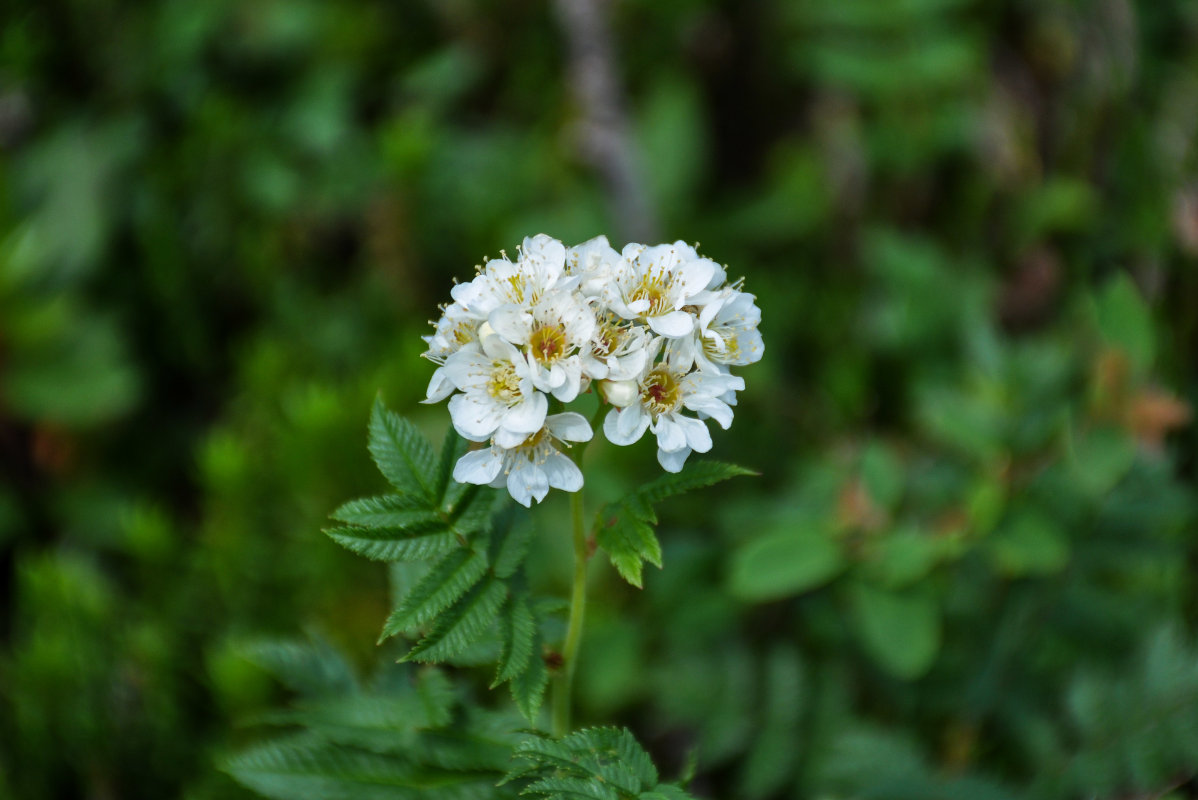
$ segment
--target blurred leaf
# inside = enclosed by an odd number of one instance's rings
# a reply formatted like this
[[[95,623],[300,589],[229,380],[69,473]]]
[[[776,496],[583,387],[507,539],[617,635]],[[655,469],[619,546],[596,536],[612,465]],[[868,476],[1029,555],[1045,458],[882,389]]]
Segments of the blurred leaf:
[[[1020,229],[1021,242],[1028,244],[1054,233],[1083,229],[1092,222],[1098,209],[1095,190],[1087,181],[1059,177],[1048,180],[1034,191],[1028,193],[1021,199],[1020,212]]]
[[[901,498],[904,486],[904,473],[903,466],[891,449],[881,442],[871,442],[865,449],[861,458],[861,475],[870,496],[878,506],[889,511],[894,510]]]
[[[815,524],[800,525],[772,532],[751,541],[733,553],[729,576],[729,590],[746,601],[769,601],[815,589],[827,583],[847,566],[839,543],[826,528]]]
[[[1095,497],[1105,494],[1128,472],[1135,460],[1136,454],[1135,441],[1120,429],[1100,428],[1080,434],[1074,441],[1069,466],[1073,478],[1087,495]]]
[[[854,582],[849,589],[850,608],[857,633],[866,650],[883,668],[897,677],[905,679],[918,678],[930,668],[940,648],[940,612],[937,602],[925,591],[912,590],[894,591],[881,589],[862,582]]]
[[[914,527],[901,527],[884,535],[874,544],[871,560],[866,563],[867,573],[870,577],[886,588],[898,588],[915,583],[926,576],[941,557],[943,550],[942,543],[925,531]]]
[[[1061,570],[1068,564],[1070,550],[1069,544],[1059,527],[1050,519],[1035,511],[1021,511],[1015,513],[1001,528],[988,539],[987,543],[1000,570],[1006,574],[1015,577],[1052,574]]]
[[[1098,326],[1103,339],[1109,344],[1122,350],[1131,360],[1133,365],[1141,372],[1151,367],[1155,353],[1155,338],[1151,310],[1128,275],[1120,273],[1107,282],[1095,302]]]

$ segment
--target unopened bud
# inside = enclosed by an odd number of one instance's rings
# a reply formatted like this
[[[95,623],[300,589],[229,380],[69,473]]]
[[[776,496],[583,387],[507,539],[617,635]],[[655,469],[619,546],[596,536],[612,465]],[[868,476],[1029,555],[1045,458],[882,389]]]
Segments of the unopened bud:
[[[598,382],[605,401],[618,408],[623,408],[632,404],[640,394],[636,382],[629,380],[613,381],[605,380]]]
[[[491,335],[495,335],[496,333],[488,321],[484,321],[479,328],[477,334],[478,341],[481,342]]]

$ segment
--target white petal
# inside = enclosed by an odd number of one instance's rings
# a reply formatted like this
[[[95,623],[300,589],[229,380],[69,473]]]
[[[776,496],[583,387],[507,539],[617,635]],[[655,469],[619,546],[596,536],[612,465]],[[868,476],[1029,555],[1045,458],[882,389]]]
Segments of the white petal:
[[[507,449],[513,449],[524,443],[530,435],[521,431],[513,431],[501,426],[493,435],[493,443],[499,447]]]
[[[683,429],[673,418],[673,414],[660,416],[653,429],[657,437],[659,448],[666,451],[674,451],[687,447],[686,435]]]
[[[554,452],[540,465],[546,476],[549,486],[569,492],[575,492],[581,489],[583,485],[583,474],[570,458],[558,452]]]
[[[684,399],[683,405],[692,410],[706,414],[715,420],[723,429],[727,430],[733,421],[733,413],[728,404],[719,399],[707,396],[695,396]]]
[[[680,450],[667,452],[659,449],[657,453],[659,463],[667,472],[676,473],[681,471],[691,451],[687,448]]]
[[[548,408],[548,401],[545,395],[535,392],[528,396],[524,397],[522,401],[511,407],[503,417],[502,427],[512,432],[522,432],[527,436],[540,430],[543,425]]]
[[[483,403],[473,394],[458,394],[450,399],[448,407],[455,430],[465,438],[475,441],[483,441],[490,437],[498,428],[503,417],[502,409],[495,404]]]
[[[494,331],[512,344],[526,344],[532,327],[532,315],[517,305],[509,304],[498,307],[488,315],[488,322]]]
[[[434,372],[430,380],[426,393],[426,399],[421,403],[436,403],[452,394],[455,389],[454,383],[449,378],[447,370],[443,367],[438,367]]]
[[[685,435],[687,445],[692,451],[703,453],[708,452],[712,446],[712,440],[706,424],[700,420],[676,414],[675,418]]]
[[[561,364],[561,369],[565,376],[565,380],[557,387],[552,392],[555,398],[565,403],[572,401],[578,396],[580,390],[582,371],[581,359],[576,356],[567,360]]]
[[[651,418],[637,402],[621,410],[617,425],[619,435],[632,441],[638,440],[651,423]]]
[[[679,265],[675,270],[674,285],[684,287],[680,298],[683,305],[693,296],[706,289],[711,281],[718,267],[709,259],[703,258],[695,260],[691,260]]]
[[[603,428],[606,438],[614,444],[623,446],[631,444],[640,439],[648,427],[650,419],[638,406],[634,405],[620,410],[612,409],[605,418]]]
[[[539,502],[548,494],[549,485],[547,476],[542,469],[523,458],[518,458],[515,466],[507,476],[507,487],[513,498],[525,506],[530,507],[532,498]]]
[[[555,438],[565,441],[582,442],[589,441],[593,436],[593,432],[587,420],[580,414],[573,412],[565,412],[546,417],[545,426]]]
[[[467,453],[461,457],[455,465],[453,473],[453,479],[458,482],[482,485],[490,484],[500,472],[503,462],[502,457],[492,448],[487,448]]]
[[[660,316],[650,317],[646,320],[650,328],[659,335],[671,338],[676,338],[688,335],[693,331],[695,320],[688,312],[678,310]]]

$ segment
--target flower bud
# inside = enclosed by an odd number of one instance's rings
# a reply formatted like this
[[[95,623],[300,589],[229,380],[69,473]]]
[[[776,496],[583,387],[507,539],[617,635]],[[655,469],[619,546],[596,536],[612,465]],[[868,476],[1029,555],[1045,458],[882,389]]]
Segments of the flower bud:
[[[635,381],[627,380],[614,381],[604,380],[599,382],[601,393],[606,401],[617,408],[621,408],[631,405],[637,398],[639,394],[639,389]]]
[[[477,338],[480,343],[484,341],[488,337],[496,334],[496,333],[488,321],[483,321],[477,332]]]

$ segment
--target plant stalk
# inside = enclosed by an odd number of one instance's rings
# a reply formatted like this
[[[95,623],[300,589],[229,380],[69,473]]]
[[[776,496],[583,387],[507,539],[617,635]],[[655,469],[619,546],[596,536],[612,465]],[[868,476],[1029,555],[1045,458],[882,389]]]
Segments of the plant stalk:
[[[582,491],[571,494],[571,507],[573,527],[574,560],[573,587],[567,633],[562,653],[562,663],[558,674],[555,679],[553,702],[553,734],[557,739],[565,736],[571,731],[571,716],[572,688],[578,653],[581,641],[586,605],[586,576],[589,556],[584,523]]]

